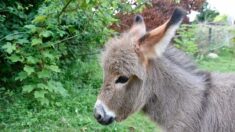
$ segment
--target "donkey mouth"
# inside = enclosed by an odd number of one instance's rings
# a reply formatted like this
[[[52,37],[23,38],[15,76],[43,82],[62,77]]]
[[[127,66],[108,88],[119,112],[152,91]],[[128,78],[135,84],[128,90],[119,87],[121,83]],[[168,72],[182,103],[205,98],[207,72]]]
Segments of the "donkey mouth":
[[[109,119],[103,120],[97,120],[100,124],[105,125],[109,125],[114,122],[114,118],[110,117]]]

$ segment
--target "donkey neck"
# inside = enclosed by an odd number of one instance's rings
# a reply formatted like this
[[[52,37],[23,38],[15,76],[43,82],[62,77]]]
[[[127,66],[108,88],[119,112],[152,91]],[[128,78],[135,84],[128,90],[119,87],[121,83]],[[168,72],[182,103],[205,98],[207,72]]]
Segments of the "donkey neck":
[[[149,68],[147,72],[147,79],[146,84],[155,84],[147,87],[151,90],[151,94],[143,110],[145,113],[149,114],[152,119],[165,128],[172,127],[178,120],[185,121],[186,124],[192,122],[196,121],[189,121],[195,119],[188,117],[194,115],[200,110],[201,106],[201,101],[203,97],[203,92],[205,88],[203,78],[193,74],[184,69],[178,65],[174,63],[168,59],[163,57],[162,59],[151,60],[149,64]]]

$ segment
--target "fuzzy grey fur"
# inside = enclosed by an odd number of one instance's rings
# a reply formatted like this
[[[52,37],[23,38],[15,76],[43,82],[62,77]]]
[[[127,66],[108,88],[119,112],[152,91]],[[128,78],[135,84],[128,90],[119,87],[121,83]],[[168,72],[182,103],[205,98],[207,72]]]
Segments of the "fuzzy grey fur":
[[[142,110],[147,115],[166,132],[235,132],[235,73],[213,73],[201,71],[191,59],[183,52],[177,49],[172,46],[168,46],[163,55],[149,60],[148,66],[146,68],[140,63],[139,58],[134,49],[134,41],[132,41],[132,34],[128,32],[117,38],[114,38],[107,42],[105,50],[102,57],[102,64],[104,71],[104,80],[102,88],[98,98],[100,100],[111,110],[116,114],[116,121],[121,121],[127,118],[131,114],[137,111]],[[124,75],[130,78],[126,84],[116,84],[115,82],[118,77]]]
[[[235,82],[233,81],[235,78],[235,74],[226,74],[212,73],[198,74],[191,74],[190,71],[192,63],[190,62],[188,67],[186,62],[183,66],[172,61],[171,59],[174,58],[174,61],[177,61],[176,57],[171,56],[171,58],[165,58],[154,60],[150,63],[155,66],[149,71],[148,78],[159,78],[155,80],[151,79],[145,84],[156,84],[152,86],[146,86],[153,91],[148,96],[150,97],[142,110],[151,117],[155,121],[164,129],[168,132],[174,131],[175,132],[231,132],[235,131],[235,102],[234,104],[235,96]],[[195,71],[193,64],[192,70]],[[152,72],[153,69],[156,72]],[[187,56],[185,59],[188,60]],[[205,78],[208,77],[209,79]]]

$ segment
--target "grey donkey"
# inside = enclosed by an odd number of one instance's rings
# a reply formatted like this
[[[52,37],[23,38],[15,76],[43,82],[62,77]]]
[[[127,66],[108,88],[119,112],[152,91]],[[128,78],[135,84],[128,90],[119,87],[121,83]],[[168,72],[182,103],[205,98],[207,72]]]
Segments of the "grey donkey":
[[[180,8],[176,8],[173,13],[171,18],[162,25],[148,32],[146,30],[144,21],[141,15],[137,15],[134,19],[134,23],[130,30],[117,37],[111,39],[107,42],[101,59],[104,72],[104,81],[99,95],[95,104],[94,115],[98,122],[104,125],[110,124],[114,121],[122,121],[135,112],[142,111],[147,115],[159,126],[166,132],[235,132],[235,73],[214,73],[202,71],[197,68],[196,64],[183,52],[175,48],[171,45],[171,41],[174,36],[176,31],[186,14],[184,10]]]

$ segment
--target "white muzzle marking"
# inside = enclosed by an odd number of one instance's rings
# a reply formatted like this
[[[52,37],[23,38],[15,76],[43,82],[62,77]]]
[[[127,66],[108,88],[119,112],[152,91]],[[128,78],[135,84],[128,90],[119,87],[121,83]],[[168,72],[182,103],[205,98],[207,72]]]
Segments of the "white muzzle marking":
[[[116,114],[107,107],[102,101],[98,99],[95,104],[95,108],[100,115],[103,116],[104,116],[104,114],[110,117],[111,117],[115,118],[116,116]]]

